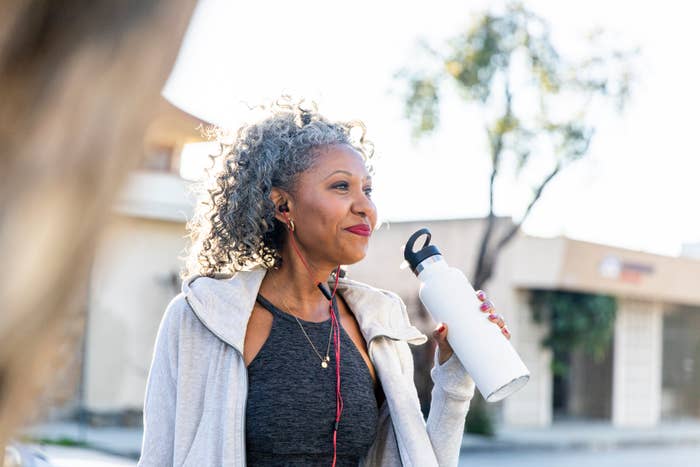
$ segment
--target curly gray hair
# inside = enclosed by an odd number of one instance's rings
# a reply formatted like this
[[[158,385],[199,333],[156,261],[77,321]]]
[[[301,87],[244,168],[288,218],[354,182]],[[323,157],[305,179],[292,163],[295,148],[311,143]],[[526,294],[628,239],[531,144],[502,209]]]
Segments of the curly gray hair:
[[[277,187],[293,193],[297,175],[312,167],[322,148],[329,145],[346,144],[357,150],[363,157],[368,170],[372,171],[370,160],[373,154],[373,146],[365,137],[365,126],[361,121],[331,122],[320,115],[315,105],[308,106],[284,97],[267,108],[272,114],[260,122],[240,127],[233,142],[226,142],[222,131],[213,127],[208,133],[216,137],[220,145],[220,154],[210,156],[214,166],[220,161],[220,168],[207,170],[208,185],[202,192],[205,200],[199,203],[194,216],[187,224],[188,236],[191,240],[181,275],[182,280],[194,274],[212,277],[229,276],[241,270],[260,265],[266,268],[278,268],[281,264],[280,252],[285,226],[274,217],[274,204],[270,198],[271,188]]]

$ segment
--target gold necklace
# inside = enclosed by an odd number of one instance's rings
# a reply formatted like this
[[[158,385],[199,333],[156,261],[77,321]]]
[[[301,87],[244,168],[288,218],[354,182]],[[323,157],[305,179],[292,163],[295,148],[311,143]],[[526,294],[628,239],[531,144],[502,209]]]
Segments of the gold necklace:
[[[319,358],[321,362],[321,367],[325,369],[327,368],[330,361],[329,353],[330,349],[330,345],[332,337],[333,326],[331,324],[328,341],[326,353],[325,357],[320,354],[310,338],[299,319],[296,315],[290,312],[290,308],[284,297],[285,296],[279,296],[283,302],[286,309],[286,313],[294,317],[295,319],[313,350]]]

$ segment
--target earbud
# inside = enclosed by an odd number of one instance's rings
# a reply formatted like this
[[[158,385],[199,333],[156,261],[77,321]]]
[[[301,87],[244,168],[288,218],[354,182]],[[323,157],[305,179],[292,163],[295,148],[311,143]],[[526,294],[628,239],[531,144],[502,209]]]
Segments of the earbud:
[[[288,212],[289,212],[289,208],[288,208],[287,204],[281,204],[278,208],[279,211],[283,213]]]

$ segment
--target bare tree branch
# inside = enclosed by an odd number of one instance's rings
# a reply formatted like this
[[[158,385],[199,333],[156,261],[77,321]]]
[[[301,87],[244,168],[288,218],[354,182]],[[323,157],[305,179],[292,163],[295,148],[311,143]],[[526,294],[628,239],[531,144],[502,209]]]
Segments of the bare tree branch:
[[[542,195],[544,189],[551,181],[562,169],[562,166],[559,162],[554,169],[543,181],[539,186],[520,221],[511,228],[502,238],[497,244],[494,253],[496,254],[515,236],[530,213],[533,207]]]

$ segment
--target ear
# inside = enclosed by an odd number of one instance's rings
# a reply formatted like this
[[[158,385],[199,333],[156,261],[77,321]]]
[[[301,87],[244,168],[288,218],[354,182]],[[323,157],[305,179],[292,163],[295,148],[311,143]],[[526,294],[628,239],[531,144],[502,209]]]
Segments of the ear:
[[[287,214],[290,218],[294,217],[291,214],[293,202],[291,200],[291,196],[285,191],[274,186],[271,190],[270,197],[275,206],[275,213],[274,211],[275,218],[284,223],[286,223],[286,218],[284,214],[279,210],[280,206],[287,206],[288,210]]]

